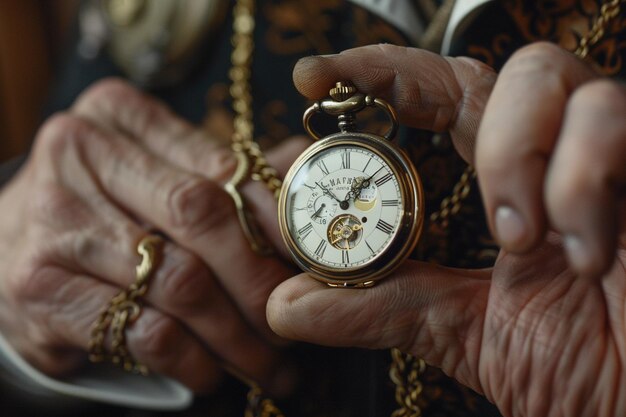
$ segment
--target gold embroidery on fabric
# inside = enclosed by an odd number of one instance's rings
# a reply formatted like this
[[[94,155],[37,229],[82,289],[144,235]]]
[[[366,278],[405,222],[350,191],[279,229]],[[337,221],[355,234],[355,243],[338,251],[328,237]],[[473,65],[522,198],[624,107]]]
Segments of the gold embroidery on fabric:
[[[284,55],[290,55],[307,53],[326,54],[335,52],[326,32],[332,28],[333,20],[329,12],[338,8],[343,3],[339,0],[320,0],[314,1],[300,0],[294,1],[270,2],[263,7],[263,13],[266,17],[270,25],[265,36],[267,48],[273,53]]]
[[[523,39],[523,43],[530,43],[545,40],[554,42],[566,49],[572,51],[577,47],[579,39],[588,32],[593,21],[599,13],[601,0],[572,0],[550,1],[507,0],[502,2],[502,7],[515,23],[515,28]],[[623,19],[615,19],[611,24],[606,35],[594,48],[591,55],[599,70],[609,76],[619,74],[623,67],[623,56],[626,49],[626,42],[618,36],[626,31],[626,24]],[[470,44],[467,49],[468,54],[492,66],[506,59],[506,54],[510,52],[510,47],[514,40],[509,32],[494,35],[490,45],[482,45]]]

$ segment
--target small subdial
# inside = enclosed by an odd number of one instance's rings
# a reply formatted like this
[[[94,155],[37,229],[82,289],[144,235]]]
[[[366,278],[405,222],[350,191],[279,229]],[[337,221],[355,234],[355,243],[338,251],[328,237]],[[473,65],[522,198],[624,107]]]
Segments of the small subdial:
[[[338,249],[347,250],[352,249],[358,245],[363,235],[363,227],[361,221],[356,217],[350,214],[342,214],[332,220],[328,228],[327,234],[329,242],[331,245]]]
[[[327,224],[328,220],[336,213],[339,204],[330,197],[326,195],[317,193],[316,192],[312,194],[307,203],[307,211],[312,221],[313,221],[319,224]]]
[[[377,202],[378,190],[375,184],[371,183],[361,189],[354,202],[354,206],[358,209],[362,211],[368,211],[374,208]]]

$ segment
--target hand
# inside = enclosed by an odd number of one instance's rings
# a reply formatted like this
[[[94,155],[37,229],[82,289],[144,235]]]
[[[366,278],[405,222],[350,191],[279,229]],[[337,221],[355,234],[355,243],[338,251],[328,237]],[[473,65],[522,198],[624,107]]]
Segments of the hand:
[[[316,181],[316,185],[320,187],[320,190],[321,188],[323,192],[335,200],[339,203],[342,203],[342,201],[338,199],[334,193],[329,189],[321,184],[317,182]]]
[[[324,210],[325,206],[326,205],[322,203],[319,209],[312,215],[311,219],[316,219],[314,218],[319,217],[320,213]]]
[[[575,57],[553,45],[541,43],[524,48],[512,57],[497,79],[488,67],[466,58],[443,58],[423,51],[385,46],[359,48],[334,57],[301,60],[294,73],[297,87],[310,98],[318,98],[336,80],[352,80],[359,90],[388,99],[396,108],[403,123],[438,131],[450,131],[458,151],[469,161],[475,161],[491,227],[504,247],[493,268],[480,271],[452,269],[410,261],[391,277],[365,292],[329,289],[302,274],[282,284],[273,292],[268,304],[268,319],[273,329],[285,337],[328,345],[379,348],[397,347],[421,357],[493,401],[505,416],[623,416],[626,412],[626,312],[626,241],[623,191],[626,179],[626,93],[623,86],[601,79]],[[370,71],[364,63],[379,62],[377,71]],[[516,215],[522,219],[517,225],[509,223]],[[346,321],[351,326],[335,326]]]
[[[356,179],[352,182],[351,189],[345,196],[344,201],[347,202],[351,197],[354,201],[360,197],[361,191],[365,188],[369,187],[370,181],[374,176],[374,174],[365,180],[363,177],[354,178]]]
[[[0,330],[25,358],[45,372],[56,375],[75,370],[85,359],[92,324],[109,299],[132,283],[137,262],[136,245],[149,229],[158,229],[169,237],[164,247],[163,258],[144,298],[147,304],[136,323],[127,329],[128,345],[133,356],[153,371],[175,378],[196,391],[210,391],[220,379],[223,364],[277,392],[285,371],[278,346],[284,343],[271,333],[265,318],[265,304],[271,290],[294,271],[278,258],[260,257],[253,253],[239,226],[232,200],[220,187],[234,171],[235,161],[229,149],[206,137],[204,132],[180,119],[158,101],[117,80],[105,80],[94,85],[78,99],[73,108],[48,120],[40,131],[27,164],[0,195]],[[281,241],[276,226],[274,197],[259,184],[248,184],[243,188],[269,238],[278,245]],[[303,146],[296,139],[267,156],[283,172]]]

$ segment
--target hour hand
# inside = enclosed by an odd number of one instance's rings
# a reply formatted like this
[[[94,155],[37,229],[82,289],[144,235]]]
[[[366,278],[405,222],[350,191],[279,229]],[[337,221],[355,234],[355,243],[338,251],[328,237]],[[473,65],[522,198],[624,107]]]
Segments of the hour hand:
[[[334,193],[327,188],[323,186],[323,185],[317,182],[316,181],[316,185],[320,187],[320,189],[322,189],[324,193],[328,195],[335,200],[340,203],[341,203],[341,200],[336,197]]]
[[[362,190],[370,185],[370,181],[374,176],[366,179],[363,177],[359,177],[354,180],[352,184],[351,189],[347,194],[345,200],[346,201],[350,199],[356,200],[360,195]]]

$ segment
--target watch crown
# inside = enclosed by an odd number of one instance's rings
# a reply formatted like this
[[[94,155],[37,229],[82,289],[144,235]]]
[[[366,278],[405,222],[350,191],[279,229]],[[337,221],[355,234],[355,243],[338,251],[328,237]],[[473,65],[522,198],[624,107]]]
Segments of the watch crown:
[[[354,87],[350,82],[344,81],[346,82],[337,82],[335,87],[330,90],[329,94],[333,100],[338,102],[342,102],[353,96],[357,91],[356,87]]]

